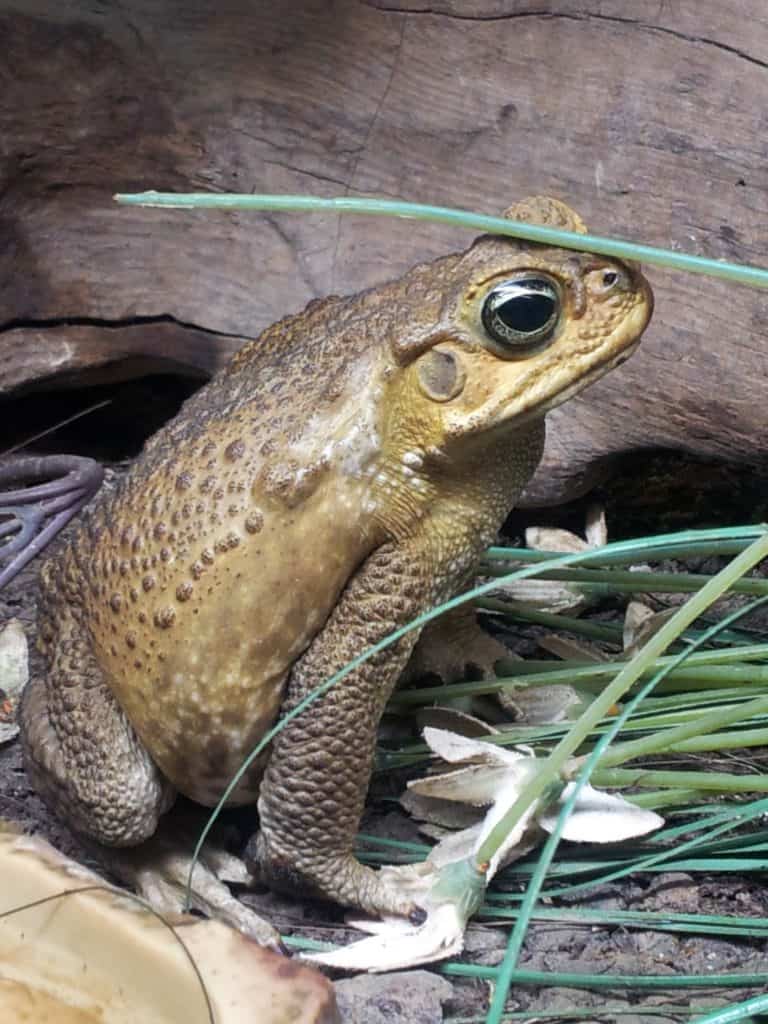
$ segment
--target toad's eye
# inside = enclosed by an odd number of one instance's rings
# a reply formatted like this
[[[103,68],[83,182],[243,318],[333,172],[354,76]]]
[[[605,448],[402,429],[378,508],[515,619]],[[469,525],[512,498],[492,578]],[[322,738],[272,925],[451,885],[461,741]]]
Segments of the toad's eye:
[[[483,326],[491,338],[509,355],[524,354],[548,340],[554,332],[560,316],[561,299],[559,289],[553,280],[542,275],[528,274],[496,284],[488,293],[484,301],[481,314]]]

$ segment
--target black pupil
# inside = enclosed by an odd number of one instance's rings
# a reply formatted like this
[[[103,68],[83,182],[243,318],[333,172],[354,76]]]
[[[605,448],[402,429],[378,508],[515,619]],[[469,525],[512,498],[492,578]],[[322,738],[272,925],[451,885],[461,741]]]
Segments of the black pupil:
[[[537,293],[531,293],[512,297],[497,307],[494,312],[504,325],[516,332],[523,334],[535,333],[545,326],[550,320],[555,310],[555,303],[553,298],[547,294]]]

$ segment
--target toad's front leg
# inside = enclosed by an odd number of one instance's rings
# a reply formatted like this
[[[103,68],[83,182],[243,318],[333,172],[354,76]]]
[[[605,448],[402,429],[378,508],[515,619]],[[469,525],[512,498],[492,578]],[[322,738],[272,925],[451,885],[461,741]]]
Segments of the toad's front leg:
[[[262,784],[259,805],[261,831],[252,844],[261,877],[282,889],[299,887],[332,900],[376,914],[389,913],[409,914],[416,909],[409,897],[385,885],[375,871],[361,864],[352,853],[372,769],[377,727],[386,702],[408,660],[419,634],[415,630],[363,663],[297,716],[278,734]],[[292,707],[346,663],[431,606],[438,597],[430,574],[408,545],[386,545],[372,554],[350,581],[321,633],[292,670],[284,711]]]

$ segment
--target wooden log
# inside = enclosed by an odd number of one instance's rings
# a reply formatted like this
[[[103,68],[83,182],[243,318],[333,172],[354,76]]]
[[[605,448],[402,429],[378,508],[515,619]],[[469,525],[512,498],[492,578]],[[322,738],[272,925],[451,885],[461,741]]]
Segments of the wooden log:
[[[8,328],[1,334],[4,365],[0,390],[11,393],[80,384],[86,378],[90,383],[121,380],[153,373],[174,373],[206,379],[223,366],[243,342],[242,338],[199,329],[169,321],[150,318],[142,322],[108,325],[61,323]]]
[[[207,372],[241,339],[319,295],[368,287],[467,240],[465,234],[434,225],[328,216],[305,217],[125,209],[112,204],[113,191],[149,188],[385,195],[496,212],[526,193],[556,194],[580,210],[593,230],[720,258],[766,263],[764,223],[768,201],[768,10],[760,0],[683,0],[637,5],[615,0],[335,0],[224,0],[125,0],[120,5],[82,0],[0,0],[0,393],[66,371],[107,363],[126,359],[126,338],[143,318],[164,318],[195,333],[170,339],[180,360]],[[608,455],[657,446],[764,467],[768,452],[766,294],[707,279],[651,270],[658,310],[639,354],[552,417],[547,462],[536,491],[539,500],[551,499]],[[140,346],[155,350],[159,336],[145,330]],[[62,342],[73,346],[70,358],[61,362]],[[25,337],[36,357],[24,361]]]

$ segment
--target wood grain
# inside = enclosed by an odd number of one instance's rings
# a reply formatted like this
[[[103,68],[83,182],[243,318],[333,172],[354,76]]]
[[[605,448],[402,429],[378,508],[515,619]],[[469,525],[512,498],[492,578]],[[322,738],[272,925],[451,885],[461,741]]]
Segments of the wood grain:
[[[121,336],[144,318],[163,318],[179,325],[180,356],[204,371],[233,347],[228,335],[245,338],[317,295],[368,287],[467,240],[464,233],[432,225],[348,217],[196,213],[118,208],[110,201],[113,191],[155,188],[383,195],[498,212],[512,200],[533,192],[557,195],[581,211],[592,230],[719,258],[766,264],[764,227],[768,205],[768,10],[762,0],[684,0],[632,3],[627,0],[435,0],[431,2],[290,0],[286,2],[154,0],[0,0],[0,381],[0,394],[23,383],[16,353],[26,331],[36,353],[26,376],[53,376],[63,341],[84,352],[101,330],[100,364],[127,357]],[[659,446],[766,467],[768,447],[766,404],[768,296],[708,279],[650,270],[658,301],[655,318],[637,357],[552,416],[547,468],[536,491],[542,501],[611,454]],[[159,344],[145,324],[139,347]]]

